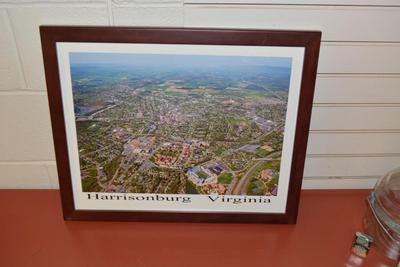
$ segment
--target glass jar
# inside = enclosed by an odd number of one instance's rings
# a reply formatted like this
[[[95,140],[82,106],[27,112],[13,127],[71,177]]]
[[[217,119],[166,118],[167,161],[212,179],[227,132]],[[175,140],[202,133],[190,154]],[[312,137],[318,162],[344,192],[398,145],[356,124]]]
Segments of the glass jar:
[[[364,222],[365,232],[369,235],[373,237],[376,248],[389,258],[395,260],[400,260],[400,167],[388,173],[379,179],[374,189],[368,197],[368,207]]]

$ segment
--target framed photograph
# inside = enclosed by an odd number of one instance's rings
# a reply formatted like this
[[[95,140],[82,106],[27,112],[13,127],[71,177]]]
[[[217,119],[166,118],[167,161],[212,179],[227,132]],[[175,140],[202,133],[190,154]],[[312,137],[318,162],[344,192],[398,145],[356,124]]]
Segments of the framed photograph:
[[[321,33],[310,31],[237,30],[229,29],[173,28],[93,27],[42,26],[40,30],[57,164],[64,215],[65,220],[111,220],[252,223],[296,223],[310,120]]]

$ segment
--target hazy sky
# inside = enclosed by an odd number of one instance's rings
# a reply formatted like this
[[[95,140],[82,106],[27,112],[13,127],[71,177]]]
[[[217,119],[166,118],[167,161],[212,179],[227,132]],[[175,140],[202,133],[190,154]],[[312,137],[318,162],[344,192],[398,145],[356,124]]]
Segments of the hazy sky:
[[[74,52],[70,54],[70,61],[72,65],[77,64],[100,64],[117,65],[158,66],[162,65],[169,66],[214,66],[214,67],[230,65],[266,65],[278,67],[284,67],[291,68],[291,58],[287,57],[259,57],[237,56],[215,56],[193,55],[170,55],[148,54],[109,53],[98,53],[78,52]]]

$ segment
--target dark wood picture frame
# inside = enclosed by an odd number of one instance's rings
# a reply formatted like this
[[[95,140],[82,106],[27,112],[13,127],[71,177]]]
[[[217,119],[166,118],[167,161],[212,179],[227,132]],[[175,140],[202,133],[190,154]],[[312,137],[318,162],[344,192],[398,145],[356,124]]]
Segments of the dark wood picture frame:
[[[52,126],[63,211],[65,220],[107,220],[130,221],[213,222],[238,223],[295,223],[297,218],[299,200],[301,188],[310,122],[320,43],[321,32],[313,31],[246,30],[224,29],[180,28],[148,28],[114,27],[41,26],[40,31]],[[305,49],[296,127],[286,208],[286,212],[281,214],[249,213],[209,213],[189,212],[119,211],[79,210],[75,209],[73,194],[66,133],[56,46],[57,42],[130,43],[179,44],[214,45],[261,46],[305,47]]]

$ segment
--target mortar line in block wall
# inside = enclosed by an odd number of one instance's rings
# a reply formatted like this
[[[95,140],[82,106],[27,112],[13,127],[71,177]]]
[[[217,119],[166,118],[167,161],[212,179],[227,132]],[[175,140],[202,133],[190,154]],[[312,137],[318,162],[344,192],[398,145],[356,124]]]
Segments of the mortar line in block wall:
[[[339,102],[313,102],[313,107],[335,108],[345,107],[358,108],[362,108],[366,107],[366,108],[370,107],[379,108],[396,107],[400,107],[400,102],[385,103],[377,102],[370,103],[352,102],[341,103]]]
[[[361,45],[370,45],[374,46],[379,45],[379,46],[384,45],[396,45],[396,46],[400,44],[400,41],[385,41],[367,40],[325,40],[320,42],[323,44],[330,45],[330,46],[335,45],[347,44],[352,45],[356,45],[354,46]]]
[[[53,186],[52,182],[51,181],[50,173],[48,167],[49,166],[44,165],[46,166],[44,166],[47,177],[48,188],[49,187],[51,189],[55,189]]]
[[[23,84],[23,87],[26,88],[28,87],[24,68],[23,67],[22,59],[21,57],[20,48],[18,44],[14,30],[14,28],[15,28],[11,19],[10,16],[8,8],[5,9],[8,23],[9,24],[12,36],[12,40],[17,51],[18,71],[20,76],[21,76]]]
[[[381,47],[396,47],[396,48],[400,47],[400,42],[398,41],[388,41],[382,40],[378,41],[362,40],[322,40],[321,43],[321,49],[323,50],[328,47]]]
[[[335,77],[344,78],[389,78],[400,78],[400,74],[381,73],[379,74],[359,73],[347,74],[343,73],[339,74],[333,73],[319,73],[317,76],[317,78],[337,78]]]
[[[377,157],[381,158],[396,157],[394,158],[400,157],[400,153],[375,153],[355,154],[314,154],[308,153],[310,154],[306,154],[306,158],[360,158]]]
[[[304,178],[302,184],[302,190],[313,189],[326,189],[330,190],[337,189],[372,189],[375,185],[378,178],[357,178],[329,179],[310,179]]]
[[[46,164],[44,165],[48,180],[48,184],[50,189],[59,189],[59,187],[57,183],[58,181],[58,175],[55,176],[57,177],[52,177],[50,169],[51,166],[55,167],[54,166],[56,165],[52,165]]]
[[[189,1],[184,1],[184,5],[191,6],[220,6],[218,5],[225,6],[285,6],[292,7],[290,6],[309,7],[362,7],[381,8],[379,7],[386,8],[400,8],[400,5],[390,5],[368,4],[320,4],[312,3],[308,4],[300,3],[286,3],[286,4],[279,2],[273,2],[267,3],[246,1],[240,2],[233,2],[225,1],[227,2],[211,1],[195,1],[197,0],[192,1],[188,0]]]
[[[112,5],[112,0],[106,0],[107,2],[107,9],[109,24],[110,26],[114,26],[114,15]]]
[[[309,130],[309,133],[312,134],[367,134],[372,133],[385,134],[396,133],[396,134],[400,133],[400,129],[350,129],[352,130],[344,129],[325,130],[321,130],[315,129],[317,130]]]
[[[56,165],[56,161],[51,160],[47,161],[41,160],[11,160],[9,161],[5,160],[1,160],[0,162],[0,166],[3,165],[51,165],[55,166]]]
[[[399,130],[398,129],[394,129],[383,131],[371,129],[355,129],[347,130],[341,129],[343,130],[337,129],[339,130],[310,130],[309,133],[313,135],[320,135],[329,134],[327,135],[335,134],[339,135],[344,134],[354,134],[358,135],[363,134],[394,134],[398,135],[399,134]]]
[[[335,176],[323,176],[325,175],[317,176],[303,176],[303,179],[306,180],[337,180],[356,179],[377,179],[381,177],[384,173],[380,174],[382,175],[373,175],[355,176],[341,176],[343,175]]]
[[[0,91],[0,95],[11,96],[22,96],[20,95],[27,96],[47,96],[47,92],[44,90],[25,89],[3,89],[1,90]]]
[[[375,76],[383,77],[394,76],[399,76],[400,74],[400,72],[362,72],[364,73],[358,72],[359,73],[353,72],[335,72],[337,73],[329,72],[318,72],[317,74],[317,78],[319,76],[353,76],[364,77],[364,76],[368,77]]]
[[[157,1],[137,0],[132,0],[124,1],[114,0],[110,0],[112,4],[112,6],[120,8],[123,7],[150,7],[148,8],[155,7],[184,7],[184,3],[182,0],[180,1]]]
[[[0,7],[8,8],[19,7],[61,7],[65,6],[72,7],[104,7],[106,3],[105,1],[100,2],[86,1],[62,1],[58,2],[50,1],[7,1],[3,2],[0,2]]]

